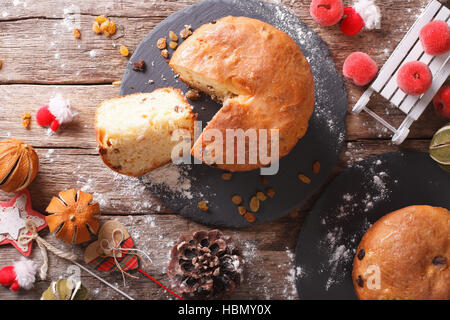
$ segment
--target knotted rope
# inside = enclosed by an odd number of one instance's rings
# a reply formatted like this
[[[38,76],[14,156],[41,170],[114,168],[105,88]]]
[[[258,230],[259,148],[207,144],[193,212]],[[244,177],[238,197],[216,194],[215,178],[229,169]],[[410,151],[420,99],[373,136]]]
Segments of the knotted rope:
[[[20,235],[18,239],[18,243],[23,246],[28,246],[32,241],[36,240],[40,249],[43,260],[43,263],[40,269],[39,275],[42,280],[45,280],[47,276],[48,266],[48,257],[47,250],[53,253],[59,257],[72,261],[72,262],[76,260],[76,256],[71,253],[63,251],[55,247],[39,236],[35,222],[31,219],[27,219],[25,225],[28,232],[27,234]]]
[[[121,257],[123,251],[135,251],[131,253],[140,258],[143,262],[146,267],[148,265],[146,261],[142,258],[141,254],[145,256],[150,262],[152,262],[151,258],[142,250],[135,248],[122,248],[121,243],[125,240],[124,235],[122,230],[117,228],[113,230],[111,240],[105,239],[100,240],[100,247],[107,256],[112,253],[117,269],[121,272],[124,284],[125,286],[126,282],[125,279],[125,275],[135,279],[139,279],[139,277],[131,275],[123,269],[117,259],[117,257]],[[115,236],[117,233],[119,236],[118,240]]]

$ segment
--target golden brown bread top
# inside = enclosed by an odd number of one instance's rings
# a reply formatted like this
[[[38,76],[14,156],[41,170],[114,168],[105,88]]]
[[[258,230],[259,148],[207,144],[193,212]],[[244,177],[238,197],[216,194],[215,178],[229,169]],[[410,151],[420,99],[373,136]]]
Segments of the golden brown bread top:
[[[427,206],[412,206],[388,214],[375,223],[364,236],[356,252],[353,268],[353,280],[356,293],[359,298],[365,300],[381,299],[385,300],[400,299],[412,300],[435,299],[450,299],[450,212],[446,209]],[[378,266],[380,271],[380,289],[368,289],[369,276],[374,274],[372,271],[365,275],[370,266]]]
[[[314,82],[310,67],[297,44],[285,33],[262,21],[244,17],[225,17],[216,22],[203,25],[181,44],[171,59],[170,64],[175,71],[180,74],[180,78],[189,85],[194,86],[183,74],[182,69],[187,69],[214,81],[231,93],[228,97],[219,97],[224,100],[224,105],[204,130],[217,129],[225,133],[225,129],[280,129],[280,158],[288,154],[298,141],[307,132],[308,123],[314,109]],[[248,165],[218,165],[218,167],[234,171],[246,171],[260,167],[260,164]],[[194,146],[193,150],[204,147],[210,143],[202,143],[201,137]]]

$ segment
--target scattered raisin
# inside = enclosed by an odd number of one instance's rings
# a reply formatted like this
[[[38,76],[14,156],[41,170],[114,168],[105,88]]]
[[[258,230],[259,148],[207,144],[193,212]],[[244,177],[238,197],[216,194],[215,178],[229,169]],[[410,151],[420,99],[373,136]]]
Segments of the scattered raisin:
[[[170,31],[169,34],[170,39],[173,41],[177,42],[178,40],[178,36],[172,31]]]
[[[299,214],[299,211],[298,210],[294,210],[289,213],[290,218],[294,219],[298,218]]]
[[[356,282],[359,287],[363,288],[364,286],[364,282],[361,276],[358,276]]]
[[[92,27],[93,31],[97,34],[100,34],[101,32],[100,26],[98,22],[94,22]]]
[[[273,188],[270,188],[266,190],[266,194],[271,198],[272,198],[274,197],[276,192],[275,191]]]
[[[259,199],[255,196],[251,198],[250,203],[250,209],[251,211],[256,213],[257,212],[258,212],[260,207],[260,203]]]
[[[123,56],[127,57],[129,55],[129,51],[127,47],[123,45],[122,44],[120,48],[120,52]]]
[[[247,212],[246,208],[243,206],[239,206],[238,209],[239,214],[241,215],[245,215]]]
[[[172,41],[169,43],[169,47],[174,50],[177,48],[178,44],[177,42]]]
[[[107,17],[102,15],[101,16],[97,16],[95,19],[96,22],[100,25],[107,20]]]
[[[80,39],[81,37],[81,33],[79,29],[78,28],[74,28],[73,30],[73,34],[76,39]]]
[[[298,177],[303,183],[307,184],[311,184],[311,179],[307,177],[307,176],[303,174],[299,174]]]
[[[236,195],[232,197],[232,201],[235,205],[239,205],[241,204],[243,199],[238,195]]]
[[[221,176],[222,179],[226,181],[230,181],[232,177],[232,174],[230,173],[223,173]]]
[[[166,38],[160,38],[157,42],[157,48],[161,50],[166,49],[167,45],[167,43]]]
[[[133,70],[137,72],[145,72],[146,64],[145,66],[145,62],[142,58],[139,62],[134,62],[133,65]]]
[[[257,192],[257,195],[256,196],[258,200],[263,201],[267,200],[267,196],[262,192]]]
[[[316,175],[317,174],[320,172],[321,167],[321,163],[319,161],[315,161],[313,164],[313,171]]]
[[[166,59],[168,59],[169,55],[169,53],[167,49],[165,49],[161,51],[161,55]]]
[[[199,209],[205,212],[209,210],[209,208],[206,202],[207,201],[200,201],[198,204]]]
[[[447,261],[446,257],[442,256],[436,256],[438,257],[434,257],[432,261],[433,265],[438,266],[446,266],[447,262]]]
[[[186,98],[191,99],[189,100],[194,100],[194,101],[199,99],[201,96],[199,91],[194,89],[189,90],[186,94]]]
[[[358,256],[357,254],[359,260],[363,260],[363,259],[365,256],[365,251],[366,250],[362,249],[358,252]]]
[[[22,126],[26,128],[27,129],[31,128],[30,127],[31,119],[31,114],[29,113],[25,113],[21,115],[22,121]]]
[[[253,223],[257,220],[256,219],[255,215],[249,212],[248,212],[244,214],[244,217],[248,222]]]
[[[193,34],[192,33],[191,26],[186,24],[184,29],[180,31],[180,36],[184,39],[188,38],[188,37]]]

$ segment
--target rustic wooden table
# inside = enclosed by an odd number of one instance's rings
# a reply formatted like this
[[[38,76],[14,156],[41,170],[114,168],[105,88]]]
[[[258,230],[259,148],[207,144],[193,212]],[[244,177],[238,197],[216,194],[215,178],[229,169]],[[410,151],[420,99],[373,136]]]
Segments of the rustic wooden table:
[[[117,219],[129,228],[137,247],[149,251],[154,262],[144,270],[166,285],[168,280],[165,272],[171,246],[181,233],[190,233],[204,227],[182,217],[164,207],[135,180],[114,175],[101,161],[96,151],[93,120],[96,107],[102,100],[118,95],[119,87],[110,85],[113,81],[120,80],[128,60],[118,52],[122,44],[133,50],[151,29],[165,17],[197,1],[119,0],[92,1],[88,0],[0,0],[0,59],[4,63],[0,73],[0,138],[14,137],[32,144],[39,154],[41,167],[37,178],[30,188],[34,208],[43,213],[52,196],[65,189],[78,188],[94,193],[101,206],[103,220]],[[232,297],[238,299],[297,299],[293,263],[295,248],[302,221],[312,204],[313,199],[297,211],[272,223],[245,229],[229,229],[224,231],[237,237],[242,243],[247,264],[245,280]],[[427,4],[428,0],[411,0],[407,2],[394,0],[376,1],[382,10],[383,18],[381,30],[365,32],[353,37],[344,36],[338,27],[324,28],[314,23],[309,14],[309,0],[271,0],[293,10],[297,16],[318,32],[329,46],[339,70],[347,56],[354,51],[372,52],[372,56],[381,67],[400,40]],[[356,161],[381,153],[405,149],[426,151],[433,133],[447,122],[436,115],[430,106],[420,120],[414,124],[408,140],[401,146],[391,145],[389,133],[365,114],[348,116],[346,143],[334,172],[335,175]],[[25,112],[35,113],[57,91],[70,99],[72,107],[79,113],[75,121],[55,135],[50,136],[33,120],[29,131],[22,126],[20,115]],[[106,279],[138,299],[167,299],[172,297],[148,279],[129,280],[123,288],[120,274],[104,274]],[[119,25],[119,38],[111,39],[92,33],[92,23],[96,15],[108,15]],[[89,288],[93,299],[123,299],[119,295],[84,272],[82,278],[84,285]],[[39,299],[50,281],[38,281],[34,289],[15,293],[0,287],[0,299]],[[386,115],[392,123],[399,124],[404,115],[377,97],[369,105],[378,112]],[[68,262],[50,255],[49,280],[67,275]],[[0,265],[6,265],[21,258],[19,252],[10,245],[0,247]],[[82,255],[82,247],[67,246],[47,231],[41,233],[46,240],[57,246]],[[347,82],[350,110],[364,90]],[[73,37],[73,13],[79,11],[82,37],[79,41]],[[36,245],[30,258],[40,263],[41,258]],[[13,196],[0,191],[0,201],[7,201]]]

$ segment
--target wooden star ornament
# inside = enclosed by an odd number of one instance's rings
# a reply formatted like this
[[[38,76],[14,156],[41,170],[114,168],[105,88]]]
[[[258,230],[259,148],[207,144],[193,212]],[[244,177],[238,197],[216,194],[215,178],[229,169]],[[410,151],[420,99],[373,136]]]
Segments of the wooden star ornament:
[[[45,228],[47,225],[44,215],[32,209],[31,198],[28,190],[23,190],[15,195],[15,196],[9,203],[0,203],[0,245],[2,245],[10,243],[21,253],[25,256],[29,256],[31,252],[33,240],[26,245],[20,244],[18,240],[21,235],[29,234],[25,225],[26,221],[29,219],[35,223],[37,232]]]

